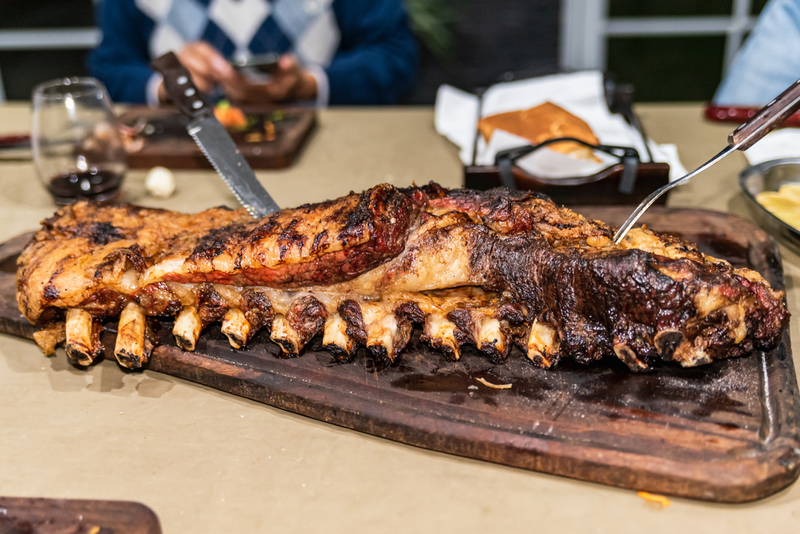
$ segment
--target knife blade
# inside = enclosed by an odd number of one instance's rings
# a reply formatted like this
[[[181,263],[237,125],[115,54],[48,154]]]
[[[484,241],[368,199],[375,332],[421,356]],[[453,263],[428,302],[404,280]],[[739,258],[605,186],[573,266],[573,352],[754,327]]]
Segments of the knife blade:
[[[172,51],[153,60],[152,67],[163,76],[166,90],[180,111],[192,120],[187,126],[187,131],[197,144],[203,153],[240,202],[254,218],[260,218],[281,209],[260,183],[249,165],[227,131],[215,117],[211,106],[194,84],[188,71],[180,62]]]
[[[215,117],[211,115],[193,121],[187,126],[187,130],[215,169],[232,191],[239,201],[253,217],[260,218],[281,209],[258,181],[253,171],[242,155],[240,150],[233,141],[227,131]]]

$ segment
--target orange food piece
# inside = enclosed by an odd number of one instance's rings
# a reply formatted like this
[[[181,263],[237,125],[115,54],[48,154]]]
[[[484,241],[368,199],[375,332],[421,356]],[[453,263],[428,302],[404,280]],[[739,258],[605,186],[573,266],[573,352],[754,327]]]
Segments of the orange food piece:
[[[641,491],[636,494],[644,500],[658,504],[664,507],[670,506],[671,502],[667,497],[660,495],[648,493],[648,492]]]
[[[222,125],[229,129],[243,130],[247,128],[247,119],[244,113],[241,109],[233,107],[229,105],[220,105],[214,108],[215,117],[219,120]]]
[[[599,144],[599,140],[586,122],[551,102],[546,102],[530,109],[502,113],[484,117],[478,122],[478,129],[487,143],[490,139],[495,130],[502,130],[526,139],[535,145],[550,139],[562,137],[573,137],[594,145]],[[548,148],[575,158],[599,161],[593,153],[592,149],[574,142],[565,142],[551,145]]]
[[[274,141],[276,138],[276,132],[275,125],[271,120],[265,124],[265,137],[266,141]]]

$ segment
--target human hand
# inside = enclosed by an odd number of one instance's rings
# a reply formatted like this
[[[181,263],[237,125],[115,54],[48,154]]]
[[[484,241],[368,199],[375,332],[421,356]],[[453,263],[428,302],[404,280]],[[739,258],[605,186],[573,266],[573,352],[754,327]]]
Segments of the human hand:
[[[317,86],[316,79],[308,72],[303,69],[295,56],[291,55],[282,55],[274,71],[270,73],[270,80],[266,83],[253,83],[241,74],[234,72],[235,76],[219,80],[230,100],[241,103],[257,103],[286,101],[309,100],[317,97]]]
[[[216,85],[227,83],[238,75],[226,59],[213,47],[209,43],[201,41],[189,43],[177,54],[179,60],[186,67],[198,89],[205,93],[211,92]],[[158,89],[159,100],[163,102],[170,99],[162,82]]]

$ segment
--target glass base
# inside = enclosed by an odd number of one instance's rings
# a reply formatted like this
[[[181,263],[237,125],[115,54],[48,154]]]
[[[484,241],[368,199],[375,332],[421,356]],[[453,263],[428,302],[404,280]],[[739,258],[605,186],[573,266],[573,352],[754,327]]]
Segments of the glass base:
[[[112,203],[119,202],[121,198],[121,188],[110,191],[106,191],[95,195],[89,195],[74,197],[68,197],[51,194],[56,205],[61,206],[69,205],[79,200],[87,200],[102,203]]]

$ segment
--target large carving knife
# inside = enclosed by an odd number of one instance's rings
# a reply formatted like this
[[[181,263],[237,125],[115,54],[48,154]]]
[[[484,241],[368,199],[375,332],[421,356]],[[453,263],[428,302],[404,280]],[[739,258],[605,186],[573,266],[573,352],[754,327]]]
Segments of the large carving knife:
[[[163,76],[165,88],[181,112],[192,120],[187,127],[188,132],[243,206],[254,218],[260,218],[281,209],[258,181],[254,173],[227,131],[215,117],[211,106],[194,84],[189,73],[174,53],[170,52],[155,59],[152,63],[153,68]]]

